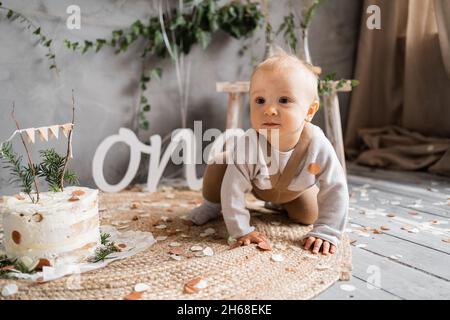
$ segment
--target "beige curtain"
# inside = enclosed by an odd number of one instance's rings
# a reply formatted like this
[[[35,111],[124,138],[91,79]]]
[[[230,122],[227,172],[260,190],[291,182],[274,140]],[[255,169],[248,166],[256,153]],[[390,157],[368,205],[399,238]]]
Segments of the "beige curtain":
[[[353,92],[345,136],[346,151],[350,158],[356,157],[356,162],[368,165],[409,170],[427,169],[434,172],[450,175],[450,51],[449,46],[450,24],[450,0],[366,0],[362,19],[355,78],[361,83]],[[366,26],[367,15],[365,9],[372,4],[379,6],[381,10],[381,30],[369,30]],[[447,158],[447,163],[441,163]],[[436,147],[429,146],[436,143]]]

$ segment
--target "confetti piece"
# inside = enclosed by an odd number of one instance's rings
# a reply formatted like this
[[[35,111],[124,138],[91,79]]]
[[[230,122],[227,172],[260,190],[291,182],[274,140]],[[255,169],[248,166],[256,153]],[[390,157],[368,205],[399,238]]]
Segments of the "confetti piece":
[[[280,254],[273,254],[271,257],[272,260],[276,262],[280,262],[284,261],[284,257]]]
[[[151,288],[150,287],[148,284],[143,283],[139,283],[134,286],[134,291],[137,292],[144,292]]]
[[[196,252],[194,251],[199,251],[203,250],[203,247],[196,245],[195,245],[191,247],[190,250]]]
[[[346,284],[342,284],[341,286],[340,284],[340,289],[344,291],[350,292],[355,291],[356,288],[352,285]]]
[[[161,224],[154,227],[157,229],[166,229],[167,227],[167,225],[163,224]]]
[[[359,248],[366,248],[367,246],[367,244],[357,244],[356,247]]]
[[[204,233],[209,234],[214,234],[216,232],[215,229],[211,228],[207,228],[205,231],[204,229]]]
[[[135,291],[131,293],[124,297],[124,300],[138,300],[142,297],[143,293],[144,292],[137,292]]]
[[[21,240],[21,236],[20,232],[19,232],[15,230],[12,233],[12,238],[14,242],[14,243],[19,244],[20,244]]]
[[[213,256],[214,254],[214,252],[212,248],[210,247],[205,247],[207,248],[203,249],[203,254],[206,256]]]
[[[169,243],[169,246],[172,247],[177,247],[181,246],[181,244],[177,242],[173,242]]]
[[[174,260],[178,261],[182,260],[182,256],[173,254],[170,254],[169,257]]]
[[[10,296],[16,294],[18,291],[18,286],[16,284],[12,283],[10,284],[8,284],[3,287],[1,292],[2,296]]]
[[[311,163],[310,165],[309,163],[308,169],[309,173],[314,174],[312,175],[317,175],[320,171],[320,165],[316,163]]]
[[[184,285],[184,292],[187,293],[191,293],[189,294],[195,293],[207,287],[208,283],[207,280],[206,280],[199,277],[194,279],[193,279],[188,282]]]
[[[72,197],[68,199],[69,202],[73,202],[81,200],[76,196],[72,195]]]

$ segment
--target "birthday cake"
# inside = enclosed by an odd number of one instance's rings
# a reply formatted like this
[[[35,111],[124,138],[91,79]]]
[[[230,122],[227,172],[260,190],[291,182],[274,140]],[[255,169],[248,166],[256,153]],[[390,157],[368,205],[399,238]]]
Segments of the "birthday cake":
[[[8,257],[17,258],[29,257],[35,261],[44,261],[48,264],[52,265],[60,259],[65,258],[78,261],[82,261],[94,253],[96,248],[100,245],[100,236],[98,202],[98,190],[82,187],[66,187],[63,191],[55,192],[41,192],[39,202],[34,203],[24,193],[13,196],[3,196],[3,214],[4,246]]]

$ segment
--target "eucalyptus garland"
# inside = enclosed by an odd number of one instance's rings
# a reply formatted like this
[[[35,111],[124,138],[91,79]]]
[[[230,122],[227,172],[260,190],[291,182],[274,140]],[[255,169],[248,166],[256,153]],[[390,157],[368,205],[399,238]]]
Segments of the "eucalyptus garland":
[[[208,48],[214,34],[220,31],[224,32],[237,39],[247,38],[262,24],[263,18],[259,8],[259,4],[248,1],[244,2],[233,1],[223,6],[218,6],[218,0],[209,0],[193,1],[184,1],[186,5],[192,5],[191,10],[172,9],[163,15],[164,27],[173,36],[172,51],[188,55],[192,47],[198,44],[204,49]],[[139,39],[143,41],[141,56],[144,62],[149,55],[165,58],[169,55],[168,49],[164,41],[161,22],[158,16],[152,16],[147,21],[137,20],[128,28],[112,31],[111,39],[97,39],[93,41],[76,42],[64,41],[67,48],[84,54],[89,51],[99,52],[106,46],[113,48],[116,54],[127,51],[130,46]],[[151,106],[144,94],[150,81],[154,79],[159,80],[163,74],[160,66],[149,71],[144,67],[141,74],[139,84],[141,90],[140,103],[140,111],[138,115],[139,128],[148,130],[149,124],[144,113],[150,111]]]
[[[45,35],[42,31],[41,27],[37,25],[24,15],[16,11],[9,8],[3,6],[2,2],[0,2],[0,12],[6,13],[6,18],[11,22],[17,22],[24,25],[27,30],[32,30],[32,35],[36,37],[40,45],[47,49],[46,58],[50,64],[49,68],[50,70],[54,69],[57,74],[59,74],[59,70],[56,63],[56,58],[55,54],[52,49],[52,45],[53,39]]]

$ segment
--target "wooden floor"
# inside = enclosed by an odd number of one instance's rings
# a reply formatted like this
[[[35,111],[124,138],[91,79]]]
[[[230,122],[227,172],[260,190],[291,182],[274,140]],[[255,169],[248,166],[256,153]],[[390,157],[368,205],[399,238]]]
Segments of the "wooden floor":
[[[376,170],[350,165],[348,172],[348,177],[350,196],[350,208],[347,232],[352,240],[353,274],[350,281],[339,281],[315,299],[450,299],[450,179],[423,173],[411,173]]]

